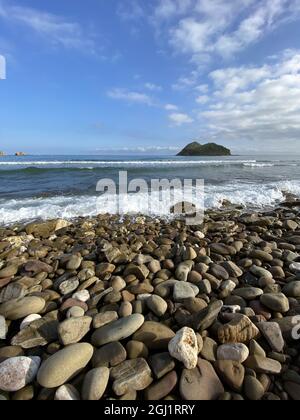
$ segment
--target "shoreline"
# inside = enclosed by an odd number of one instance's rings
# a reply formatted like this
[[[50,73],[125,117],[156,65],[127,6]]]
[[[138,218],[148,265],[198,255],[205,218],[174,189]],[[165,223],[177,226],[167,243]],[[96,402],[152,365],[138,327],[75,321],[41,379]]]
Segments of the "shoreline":
[[[52,220],[0,227],[0,399],[75,399],[180,400],[293,400],[300,398],[300,329],[294,321],[300,316],[300,201],[290,196],[287,201],[267,212],[248,212],[244,209],[207,210],[203,226],[186,226],[184,220],[167,220],[142,216],[125,216],[121,222],[119,216],[105,215],[78,218],[72,221]]]

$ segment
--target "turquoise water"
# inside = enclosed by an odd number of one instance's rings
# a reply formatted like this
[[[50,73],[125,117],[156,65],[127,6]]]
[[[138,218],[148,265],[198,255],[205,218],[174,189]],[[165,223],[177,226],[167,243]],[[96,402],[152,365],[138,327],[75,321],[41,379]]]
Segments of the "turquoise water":
[[[111,178],[118,184],[119,171],[128,171],[128,179],[142,178],[149,182],[153,179],[205,179],[205,206],[210,207],[219,207],[223,199],[253,208],[262,208],[276,204],[284,198],[284,192],[289,192],[300,196],[300,155],[241,156],[206,158],[198,158],[165,156],[93,156],[34,156],[16,157],[8,156],[0,158],[0,222],[10,223],[39,218],[63,217],[68,218],[79,216],[96,215],[99,211],[99,204],[96,210],[95,201],[101,199],[96,191],[96,183],[103,178]],[[147,196],[135,195],[126,203],[128,212],[146,210]],[[101,212],[114,212],[109,199],[102,200],[100,207]],[[155,215],[155,202],[153,206]]]

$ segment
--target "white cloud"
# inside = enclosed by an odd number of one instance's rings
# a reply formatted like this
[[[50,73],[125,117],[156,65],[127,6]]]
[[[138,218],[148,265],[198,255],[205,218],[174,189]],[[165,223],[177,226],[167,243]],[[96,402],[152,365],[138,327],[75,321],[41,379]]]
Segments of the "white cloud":
[[[165,106],[165,110],[170,111],[176,111],[178,110],[178,106],[177,106],[173,104],[166,104]]]
[[[60,16],[50,13],[37,10],[29,7],[19,6],[9,6],[3,2],[0,5],[0,18],[4,19],[11,23],[18,23],[23,25],[30,29],[40,36],[56,45],[59,45],[71,49],[75,49],[95,53],[96,44],[93,38],[89,36],[77,22],[70,21]]]
[[[120,19],[124,21],[131,21],[138,20],[144,17],[144,10],[141,4],[138,0],[122,0],[122,1],[118,3],[117,10],[117,14]]]
[[[145,88],[151,91],[156,91],[158,92],[162,90],[162,87],[153,83],[145,83]]]
[[[203,96],[199,96],[196,98],[196,102],[201,105],[207,104],[209,102],[210,98],[206,95],[201,95]]]
[[[213,89],[210,96],[212,100],[206,111],[198,112],[202,124],[204,120],[212,133],[218,133],[223,138],[242,140],[247,139],[270,142],[275,141],[279,144],[289,141],[299,142],[300,136],[300,51],[287,51],[275,62],[259,67],[245,67],[221,69],[210,74],[213,85]]]
[[[173,125],[177,126],[181,126],[185,124],[189,124],[193,122],[194,121],[188,114],[182,113],[173,113],[169,115],[169,119],[172,123]]]
[[[148,95],[143,93],[127,90],[129,89],[117,88],[115,88],[107,92],[108,97],[117,100],[125,101],[129,103],[141,104],[151,106],[155,105],[154,104],[152,98]]]

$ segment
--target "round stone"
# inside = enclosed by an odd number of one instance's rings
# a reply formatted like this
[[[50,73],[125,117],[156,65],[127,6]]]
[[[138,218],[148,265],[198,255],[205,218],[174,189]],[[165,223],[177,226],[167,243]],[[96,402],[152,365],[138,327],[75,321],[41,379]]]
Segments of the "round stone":
[[[284,313],[288,312],[290,308],[289,303],[289,301],[286,296],[282,293],[268,293],[270,294],[265,294],[260,297],[260,300],[263,305],[269,309],[270,309],[275,312]]]
[[[68,261],[66,266],[67,270],[77,270],[80,266],[82,262],[82,257],[81,257],[77,255],[72,255]]]
[[[44,309],[45,305],[45,300],[42,298],[34,296],[26,297],[19,299],[9,301],[0,305],[0,314],[4,316],[7,319],[12,320],[16,320],[24,318],[32,314],[38,314]]]
[[[118,320],[104,326],[95,331],[92,337],[92,343],[97,347],[116,341],[123,340],[133,335],[144,323],[144,316],[140,314],[134,314],[132,315]]]
[[[78,344],[71,345],[59,351],[47,359],[42,365],[38,373],[37,381],[43,388],[56,388],[68,382],[73,376],[81,371],[90,361],[93,355],[94,349],[89,343],[80,343]]]
[[[241,343],[237,343],[239,344],[227,344],[219,346],[217,352],[217,359],[220,360],[226,360],[235,361],[240,363],[244,363],[244,362],[249,356],[249,350],[247,346]]]
[[[132,304],[129,302],[122,302],[122,304],[120,306],[119,312],[119,316],[122,318],[128,317],[128,316],[132,315],[133,309]]]
[[[282,292],[283,292],[285,296],[290,297],[296,298],[300,298],[300,281],[294,281],[289,283],[283,288]]]
[[[161,317],[166,313],[168,306],[165,300],[159,296],[157,295],[151,295],[146,301],[146,303],[148,307],[156,316]]]
[[[76,306],[69,308],[66,315],[66,317],[67,319],[72,318],[79,318],[84,316],[85,312],[83,308]]]
[[[34,380],[38,372],[41,361],[39,357],[13,357],[6,360],[0,364],[0,390],[9,392],[13,392],[18,391],[23,388]]]
[[[82,290],[77,292],[72,295],[72,299],[74,299],[83,302],[87,302],[90,298],[90,294],[88,290]]]
[[[100,367],[92,370],[88,372],[85,376],[82,388],[82,399],[89,401],[96,401],[101,399],[107,387],[109,379],[110,371],[107,367]]]
[[[63,401],[76,401],[80,400],[80,395],[76,388],[73,386],[69,384],[65,384],[67,385],[62,385],[62,386],[58,388],[55,394],[54,400]]]

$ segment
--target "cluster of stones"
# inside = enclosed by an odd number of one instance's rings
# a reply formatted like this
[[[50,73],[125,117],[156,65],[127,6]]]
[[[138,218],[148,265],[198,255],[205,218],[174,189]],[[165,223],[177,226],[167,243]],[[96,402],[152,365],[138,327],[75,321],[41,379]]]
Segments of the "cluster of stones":
[[[63,220],[35,223],[29,225],[0,228],[0,400],[7,400],[200,400],[300,400],[300,318],[300,231],[299,202],[289,202],[266,214],[244,214],[238,209],[207,213],[202,226],[187,226],[183,220],[159,220],[142,217],[119,219],[108,215],[68,222]]]

